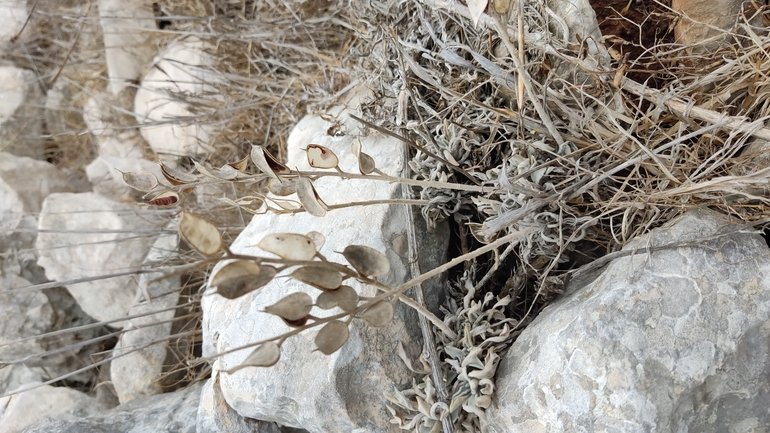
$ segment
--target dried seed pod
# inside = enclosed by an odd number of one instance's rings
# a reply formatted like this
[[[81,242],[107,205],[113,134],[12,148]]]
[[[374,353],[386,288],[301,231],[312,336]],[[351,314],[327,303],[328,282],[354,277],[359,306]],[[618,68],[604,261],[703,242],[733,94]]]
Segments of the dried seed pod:
[[[325,216],[327,207],[325,203],[319,197],[311,181],[306,178],[300,178],[297,182],[297,194],[300,201],[308,213],[314,216],[321,217]]]
[[[336,307],[340,307],[343,311],[350,312],[356,309],[359,299],[357,292],[352,287],[344,285],[333,291],[325,291],[318,296],[316,300],[316,306],[322,309],[327,310]]]
[[[239,171],[227,164],[225,164],[217,171],[212,173],[219,178],[225,180],[232,180],[238,177]]]
[[[304,266],[293,271],[290,275],[292,278],[305,283],[322,290],[334,290],[340,287],[342,280],[342,274],[336,270],[320,266]]]
[[[218,294],[228,299],[235,299],[262,287],[273,279],[278,272],[274,267],[266,265],[259,265],[253,262],[246,260],[237,260],[227,264],[218,270],[211,279],[210,286],[215,287]]]
[[[327,355],[331,355],[342,347],[349,338],[349,330],[347,324],[338,320],[330,322],[323,326],[316,336],[314,341],[319,351]]]
[[[250,157],[247,156],[237,162],[229,163],[227,165],[240,172],[241,172],[245,171],[248,166],[248,164]]]
[[[175,192],[171,191],[167,191],[157,195],[148,201],[149,205],[160,206],[171,206],[177,204],[179,201],[179,195]]]
[[[206,256],[212,256],[219,252],[223,246],[222,234],[216,226],[209,221],[186,212],[182,212],[182,217],[179,226],[179,231],[186,241],[198,252]]]
[[[264,237],[257,245],[260,249],[274,254],[286,260],[306,261],[312,260],[315,255],[317,250],[313,241],[308,237],[303,235],[291,233],[274,233]]]
[[[287,196],[296,192],[296,181],[285,179],[280,180],[276,179],[271,179],[268,184],[268,188],[270,192],[277,196]]]
[[[337,167],[339,161],[336,155],[331,149],[317,144],[309,144],[306,150],[308,163],[312,168],[329,169]]]
[[[275,179],[279,179],[279,174],[286,174],[290,172],[289,168],[276,160],[272,155],[259,145],[252,145],[252,149],[250,155],[251,160],[259,170]]]
[[[249,355],[240,365],[226,371],[229,375],[241,369],[248,367],[269,367],[275,365],[280,358],[280,348],[277,343],[271,341],[262,344]]]
[[[380,327],[389,323],[392,319],[394,315],[394,309],[392,303],[385,301],[381,301],[376,303],[363,312],[359,317],[367,322],[371,327]]]
[[[344,250],[342,254],[355,269],[362,275],[372,277],[377,277],[382,276],[388,273],[390,269],[390,263],[386,256],[378,251],[368,246],[356,245],[349,245]]]
[[[510,10],[510,6],[511,0],[494,0],[494,8],[497,13],[501,15],[505,14]]]
[[[307,322],[309,318],[309,316],[305,316],[305,317],[295,320],[289,320],[282,318],[282,319],[288,326],[298,328],[304,326]]]
[[[363,152],[360,141],[354,141],[351,145],[351,151],[357,158],[360,173],[366,175],[371,174],[376,168],[376,164],[373,158],[369,155]]]
[[[131,188],[141,191],[150,191],[157,187],[159,182],[157,178],[154,174],[147,172],[121,172],[123,181]]]
[[[267,197],[264,199],[274,204],[283,210],[293,212],[302,209],[302,204],[293,200],[285,200]]]
[[[299,320],[307,316],[311,310],[313,305],[312,298],[307,294],[303,292],[296,292],[286,296],[274,304],[264,308],[265,312],[278,316],[286,320],[291,321]]]
[[[214,174],[211,170],[207,169],[204,165],[197,162],[198,161],[193,161],[194,166],[195,166],[197,171],[203,175],[210,178],[219,179],[219,177]]]
[[[188,173],[184,173],[173,169],[162,163],[160,163],[161,172],[168,181],[173,185],[182,185],[194,182],[198,180],[198,177],[193,174]]]
[[[306,236],[312,240],[317,250],[320,250],[323,246],[325,242],[325,236],[321,233],[316,231],[312,231],[306,234]]]

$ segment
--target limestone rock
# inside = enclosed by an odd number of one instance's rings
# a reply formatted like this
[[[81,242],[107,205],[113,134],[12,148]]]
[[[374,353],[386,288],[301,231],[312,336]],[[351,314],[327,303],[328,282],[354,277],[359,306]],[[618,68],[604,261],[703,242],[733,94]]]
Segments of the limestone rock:
[[[60,281],[126,272],[139,268],[150,246],[154,242],[153,233],[164,223],[157,211],[139,208],[109,200],[92,193],[72,194],[62,193],[51,195],[45,200],[40,217],[39,228],[48,232],[39,233],[36,244],[39,254],[38,264],[44,268],[49,279]],[[133,304],[137,290],[137,280],[131,276],[118,277],[74,284],[66,284],[67,288],[85,312],[97,320],[104,321],[124,318]],[[119,323],[112,326],[123,326]]]
[[[212,127],[203,123],[202,119],[194,117],[185,99],[192,96],[211,95],[215,89],[210,85],[216,79],[210,68],[210,60],[204,49],[205,45],[200,39],[189,37],[174,42],[158,57],[143,79],[135,98],[135,111],[138,121],[145,124],[141,129],[142,135],[156,153],[171,160],[181,156],[188,156],[204,154],[210,150],[208,144],[212,134]]]
[[[11,275],[0,275],[0,317],[4,318],[0,322],[0,363],[11,363],[26,356],[44,352],[47,348],[42,341],[38,340],[27,341],[19,344],[11,344],[22,338],[40,335],[50,330],[56,319],[53,308],[45,294],[38,290],[20,291],[7,291],[8,289],[28,286],[30,283],[22,278]]]
[[[34,72],[10,66],[0,66],[0,151],[41,160],[45,158],[44,142],[42,138],[42,121],[44,114],[45,97]]]
[[[383,328],[371,328],[356,320],[351,324],[349,341],[331,357],[314,350],[315,329],[292,337],[282,343],[279,363],[271,368],[245,368],[231,375],[220,373],[219,383],[227,403],[242,416],[305,429],[311,432],[343,431],[350,432],[397,432],[399,428],[390,423],[383,393],[394,387],[407,385],[411,375],[395,354],[398,342],[403,344],[409,356],[416,358],[421,350],[421,338],[415,313],[399,305],[394,320]],[[402,206],[375,205],[331,210],[323,219],[304,213],[292,215],[266,214],[255,218],[230,247],[234,253],[268,255],[255,246],[266,234],[284,232],[305,233],[317,230],[327,238],[320,252],[331,260],[345,262],[338,252],[351,244],[366,245],[386,254],[391,263],[391,272],[379,280],[386,284],[395,285],[405,281],[407,268],[403,246],[406,217]],[[320,292],[294,280],[281,278],[273,281],[256,292],[232,301],[209,293],[202,299],[204,356],[209,356],[257,340],[284,333],[288,328],[277,318],[260,310],[290,293],[303,291],[315,298]],[[398,140],[376,134],[364,135],[357,122],[347,116],[349,110],[338,106],[322,118],[315,115],[307,116],[298,123],[288,139],[288,166],[310,171],[303,149],[311,142],[328,147],[339,157],[339,166],[345,171],[358,173],[357,161],[350,151],[351,142],[360,139],[364,151],[372,156],[384,172],[398,175],[403,164],[401,144]],[[328,204],[393,198],[399,195],[400,186],[383,182],[323,177],[314,182],[319,195]],[[241,351],[220,357],[214,364],[214,370],[225,370],[239,365],[250,351]],[[338,121],[346,135],[334,138],[326,133]],[[374,296],[374,289],[350,282],[361,295]],[[358,106],[354,98],[348,104],[349,108]]]
[[[157,30],[151,1],[145,0],[99,0],[99,7],[100,23],[103,30],[105,51],[109,80],[109,89],[114,95],[118,95],[121,90],[140,77],[143,70],[155,54],[155,50],[148,40],[151,31]]]
[[[196,433],[196,412],[201,392],[202,384],[197,384],[180,391],[144,398],[140,398],[94,415],[86,417],[64,416],[57,419],[48,419],[41,422],[28,429],[25,433],[178,433]]]
[[[281,433],[277,425],[273,423],[248,419],[242,417],[227,405],[218,383],[217,373],[215,371],[214,378],[210,379],[204,384],[198,409],[196,425],[197,429],[197,433]]]
[[[160,380],[168,348],[168,338],[170,334],[176,306],[179,298],[180,282],[179,277],[162,278],[162,273],[140,275],[139,282],[143,295],[142,300],[130,309],[129,316],[137,316],[153,312],[157,313],[129,319],[114,351],[110,370],[112,382],[121,403],[161,393]],[[154,244],[144,263],[149,266],[151,262],[162,263],[176,250],[178,243],[178,234],[160,236]],[[148,294],[151,299],[145,299]]]
[[[31,426],[47,417],[55,417],[67,414],[78,417],[88,416],[104,409],[97,400],[79,391],[63,387],[55,387],[46,385],[10,396],[0,398],[0,431],[7,433],[21,433]],[[21,389],[26,389],[41,384],[37,382],[32,382],[24,385]]]
[[[671,7],[675,11],[685,15],[675,27],[675,36],[678,43],[695,47],[696,52],[711,51],[718,49],[724,39],[724,30],[728,30],[736,23],[736,19],[741,10],[743,1],[739,0],[672,0]]]
[[[726,221],[727,217],[704,211],[692,211],[668,226],[631,242],[624,248],[634,254],[613,260],[595,280],[580,287],[570,287],[566,295],[546,308],[521,334],[497,369],[495,411],[490,420],[490,431],[499,433],[515,431],[570,432],[616,431],[631,432],[712,431],[760,431],[770,424],[770,374],[770,258],[765,240],[757,233]],[[683,241],[692,242],[691,246],[645,252],[645,248]]]

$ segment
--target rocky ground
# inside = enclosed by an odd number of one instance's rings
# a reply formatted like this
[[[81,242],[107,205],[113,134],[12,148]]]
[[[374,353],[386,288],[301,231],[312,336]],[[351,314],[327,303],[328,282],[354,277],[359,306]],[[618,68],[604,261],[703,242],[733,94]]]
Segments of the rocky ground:
[[[0,432],[576,432],[763,431],[769,423],[770,290],[765,233],[768,183],[766,74],[770,73],[766,6],[736,2],[555,0],[521,3],[483,0],[355,1],[100,0],[88,2],[3,0],[0,4],[0,366]]]

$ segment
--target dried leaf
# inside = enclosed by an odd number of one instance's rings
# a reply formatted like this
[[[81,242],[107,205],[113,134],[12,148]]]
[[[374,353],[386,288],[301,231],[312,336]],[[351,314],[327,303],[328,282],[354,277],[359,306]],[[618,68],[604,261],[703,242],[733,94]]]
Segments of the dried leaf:
[[[229,375],[241,369],[248,367],[269,367],[275,365],[280,358],[280,348],[277,343],[271,341],[262,344],[249,355],[240,365],[226,371]]]
[[[472,22],[473,22],[474,28],[478,27],[478,23],[481,16],[486,9],[488,4],[488,0],[466,0],[468,5],[469,10]]]
[[[443,153],[444,158],[451,164],[455,166],[459,166],[458,162],[455,159],[452,154],[448,150],[444,149],[442,153]]]
[[[251,160],[258,169],[264,173],[267,174],[275,179],[279,179],[278,174],[285,174],[291,171],[284,165],[279,162],[268,152],[259,145],[252,145],[252,149],[250,155]]]
[[[216,274],[211,278],[210,286],[215,287],[218,294],[228,299],[235,299],[262,287],[273,279],[277,273],[277,270],[271,266],[265,265],[259,265],[251,261],[245,260],[237,260],[227,264],[218,270]]]
[[[175,192],[171,191],[167,191],[157,195],[148,201],[149,205],[160,206],[169,206],[177,204],[179,201],[179,195]]]
[[[182,212],[182,217],[179,226],[179,231],[186,241],[198,252],[206,256],[212,256],[219,252],[223,246],[222,234],[216,226],[209,221],[186,212]]]
[[[366,321],[371,327],[380,327],[388,324],[392,319],[394,315],[394,309],[392,303],[385,301],[381,301],[376,303],[361,314],[359,317]]]
[[[299,320],[307,316],[311,311],[313,304],[312,298],[307,294],[303,292],[296,292],[286,296],[274,304],[264,308],[265,312],[278,316],[286,320],[293,321]]]
[[[342,282],[342,274],[335,270],[327,267],[315,266],[304,266],[293,271],[290,275],[293,278],[322,290],[334,290],[339,288]]]
[[[316,306],[322,309],[326,310],[338,307],[347,312],[351,312],[356,309],[359,299],[357,292],[352,287],[344,285],[333,291],[325,291],[318,296],[316,300]]]
[[[230,163],[227,164],[227,165],[238,171],[242,172],[245,171],[248,166],[248,163],[250,158],[248,156],[236,162]]]
[[[329,169],[337,167],[339,160],[332,150],[326,147],[315,144],[309,144],[306,150],[308,163],[311,167],[323,169]]]
[[[362,275],[372,277],[377,277],[382,276],[388,273],[390,269],[390,263],[386,256],[378,251],[368,246],[355,245],[351,245],[346,247],[342,253],[351,265]]]
[[[327,355],[331,355],[342,347],[349,338],[349,330],[347,324],[338,320],[330,322],[323,326],[316,336],[314,341],[319,351]]]
[[[297,182],[297,194],[300,201],[308,213],[317,217],[321,217],[325,216],[327,207],[325,203],[320,198],[315,190],[311,181],[306,178],[300,178]]]
[[[306,261],[314,259],[317,250],[313,241],[308,237],[303,235],[290,233],[276,233],[265,236],[257,245],[260,249],[274,254],[286,260]]]
[[[268,185],[268,188],[270,192],[277,196],[287,196],[296,192],[296,182],[292,180],[284,179],[280,180],[276,179],[271,179]]]
[[[168,181],[173,185],[182,185],[194,182],[198,180],[198,177],[193,174],[188,173],[184,173],[173,169],[162,163],[160,163],[161,172]]]
[[[140,191],[150,191],[158,186],[158,179],[154,174],[147,172],[121,172],[123,181],[130,187]]]
[[[325,242],[325,236],[321,233],[316,231],[312,231],[306,234],[307,237],[313,240],[314,245],[315,245],[317,250],[320,250],[323,246]]]

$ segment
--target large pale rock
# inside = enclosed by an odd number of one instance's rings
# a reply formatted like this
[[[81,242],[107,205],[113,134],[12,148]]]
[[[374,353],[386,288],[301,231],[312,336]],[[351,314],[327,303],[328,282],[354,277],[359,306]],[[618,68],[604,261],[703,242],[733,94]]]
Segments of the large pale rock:
[[[350,338],[341,350],[328,357],[313,350],[316,331],[312,330],[290,338],[283,343],[281,360],[273,368],[247,368],[232,374],[220,374],[219,383],[227,404],[243,416],[306,429],[311,432],[397,432],[398,428],[390,423],[383,394],[394,387],[405,386],[410,380],[410,374],[395,354],[398,342],[404,345],[409,356],[416,358],[420,350],[421,339],[415,313],[399,306],[394,321],[383,328],[370,328],[355,320],[350,327]],[[232,251],[241,254],[266,255],[255,246],[268,233],[318,231],[327,238],[321,253],[331,260],[344,261],[338,253],[351,244],[364,244],[385,253],[392,263],[391,272],[380,280],[393,286],[406,280],[404,237],[406,220],[403,206],[375,205],[334,210],[321,219],[305,213],[293,215],[266,214],[255,217],[231,246]],[[204,355],[209,356],[254,341],[284,333],[289,329],[279,318],[263,313],[262,309],[290,293],[303,291],[315,298],[320,292],[294,280],[279,278],[252,294],[231,301],[210,293],[202,299]],[[399,140],[371,134],[365,137],[357,123],[347,116],[348,111],[337,108],[329,112],[327,119],[338,119],[349,133],[342,137],[331,137],[326,133],[333,123],[315,115],[304,117],[293,130],[288,140],[288,166],[310,171],[303,148],[311,142],[327,146],[339,156],[341,169],[358,173],[356,160],[349,150],[353,140],[361,140],[364,151],[372,155],[384,171],[396,175],[404,165]],[[324,177],[315,182],[316,189],[327,204],[392,198],[398,195],[401,186],[382,182]],[[251,351],[241,351],[218,358],[213,369],[222,370],[238,366]],[[370,297],[375,294],[374,289],[351,282],[359,293]],[[440,246],[428,248],[440,255]]]
[[[110,370],[112,383],[122,404],[135,399],[158,394],[162,392],[160,381],[168,348],[168,341],[175,312],[174,308],[178,303],[180,287],[180,280],[179,276],[163,278],[162,273],[141,275],[138,280],[144,297],[129,310],[129,317],[140,316],[129,319],[114,351]],[[145,261],[148,266],[166,261],[177,249],[178,238],[176,234],[162,235],[154,244]]]
[[[150,0],[99,0],[99,7],[100,23],[102,27],[109,80],[109,89],[114,95],[118,95],[123,88],[140,78],[144,68],[156,53],[155,48],[149,42],[150,32],[157,30],[152,4]]]
[[[48,417],[55,417],[69,414],[78,417],[88,416],[97,413],[105,408],[95,399],[79,391],[64,387],[55,387],[47,385],[6,397],[0,398],[0,431],[7,433],[21,433],[27,431],[27,428]],[[21,389],[27,389],[40,384],[40,382],[32,382],[24,385]]]
[[[244,418],[227,405],[218,383],[218,373],[214,372],[213,377],[204,384],[198,409],[196,425],[198,433],[280,433],[278,426],[272,423]]]
[[[172,42],[161,55],[156,58],[148,73],[144,77],[135,98],[135,111],[138,121],[144,124],[141,129],[141,133],[155,152],[170,159],[182,156],[205,154],[212,148],[208,145],[213,133],[212,127],[204,123],[204,119],[193,116],[187,99],[198,97],[211,98],[215,90],[211,84],[216,78],[212,71],[211,60],[204,50],[205,43],[193,36]]]
[[[180,391],[144,398],[140,398],[88,417],[66,416],[44,420],[30,428],[24,433],[189,433],[196,433],[196,412],[201,392],[202,384],[197,384]]]
[[[7,152],[21,156],[26,156],[38,159],[44,159],[45,150],[42,135],[42,121],[44,113],[45,96],[34,72],[10,66],[0,66],[0,152]]]
[[[763,431],[770,423],[770,343],[770,257],[764,239],[757,233],[727,222],[727,217],[704,211],[687,213],[673,224],[631,242],[625,249],[634,254],[613,260],[594,281],[579,287],[569,287],[567,294],[547,307],[521,334],[497,369],[495,409],[490,420],[490,432],[608,432]],[[648,253],[645,248],[688,241],[693,245]]]
[[[37,336],[49,331],[56,320],[54,309],[51,305],[47,296],[38,290],[17,291],[8,289],[30,286],[29,282],[22,278],[4,273],[0,278],[0,331],[0,363],[11,363],[26,356],[42,353],[46,351],[47,346],[42,340],[33,340],[15,344],[13,343],[23,338]]]
[[[45,232],[39,233],[36,243],[39,254],[38,264],[44,268],[49,279],[58,281],[128,272],[139,268],[154,240],[153,233],[164,223],[158,213],[150,209],[143,209],[112,201],[93,193],[73,194],[62,193],[51,195],[45,200],[40,217],[39,228]],[[135,299],[137,291],[137,280],[131,276],[118,277],[66,285],[68,290],[87,314],[100,321],[121,319],[126,316]],[[123,326],[119,323],[112,326]]]
[[[28,16],[26,5],[26,0],[3,0],[0,4],[0,58],[4,55],[10,44],[11,39],[21,30]]]
[[[691,46],[698,52],[717,50],[725,39],[726,31],[736,24],[736,19],[741,10],[743,0],[672,0],[671,6],[674,11],[685,14],[675,27],[675,36],[678,43]]]

